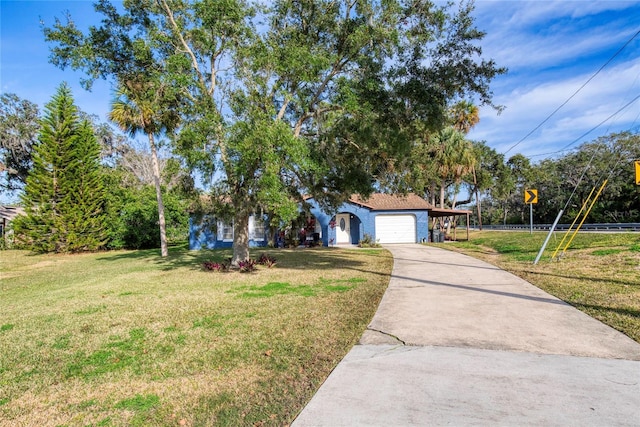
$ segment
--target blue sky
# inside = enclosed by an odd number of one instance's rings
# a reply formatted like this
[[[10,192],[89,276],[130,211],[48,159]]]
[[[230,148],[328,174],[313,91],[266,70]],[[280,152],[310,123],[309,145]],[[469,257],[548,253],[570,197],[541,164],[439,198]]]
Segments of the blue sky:
[[[579,138],[640,95],[640,35],[636,36],[614,59],[569,102],[529,137],[513,147],[564,102],[640,30],[640,1],[524,1],[478,0],[475,13],[477,26],[487,34],[482,44],[485,58],[494,58],[498,65],[508,67],[509,73],[496,79],[492,85],[496,103],[506,107],[500,115],[490,108],[481,108],[481,121],[469,135],[471,139],[482,140],[508,157],[521,152],[536,161],[570,144],[572,148],[610,132],[639,129],[640,123],[640,98],[583,138]],[[77,105],[86,112],[97,114],[105,121],[111,97],[110,86],[105,82],[97,82],[92,92],[87,92],[78,86],[82,74],[58,69],[48,62],[49,48],[43,38],[40,22],[50,27],[56,17],[63,17],[67,9],[78,25],[83,26],[95,18],[91,0],[64,1],[0,0],[0,91],[10,92],[43,106],[63,80],[71,85]]]
[[[27,0],[0,0],[0,90],[4,93],[15,93],[20,97],[36,103],[42,108],[51,98],[63,80],[70,84],[77,105],[86,112],[97,114],[105,121],[111,98],[110,86],[105,81],[99,81],[90,93],[80,87],[79,82],[83,74],[69,70],[63,71],[49,63],[49,45],[45,43],[41,25],[41,20],[47,26],[53,25],[55,17],[63,18],[67,9],[79,25],[86,24],[95,14],[92,1],[86,0],[57,1],[41,0],[37,1]]]
[[[519,152],[531,157],[535,161],[550,156],[546,155],[572,144],[571,148],[609,133],[625,130],[638,130],[640,123],[640,99],[635,102],[583,138],[581,137],[640,95],[640,34],[636,37],[574,97],[537,130],[513,149],[511,148],[537,127],[584,84],[640,30],[640,1],[595,1],[478,1],[476,11],[478,27],[488,32],[482,46],[485,54],[496,60],[498,64],[509,68],[509,73],[496,79],[492,85],[496,103],[506,107],[500,115],[490,109],[482,108],[480,124],[470,133],[469,138],[485,141],[499,152],[507,153],[507,157]]]

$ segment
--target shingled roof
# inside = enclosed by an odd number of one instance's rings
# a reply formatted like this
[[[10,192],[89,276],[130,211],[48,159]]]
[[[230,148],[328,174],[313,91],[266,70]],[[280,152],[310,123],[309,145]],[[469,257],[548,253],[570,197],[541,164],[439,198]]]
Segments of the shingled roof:
[[[414,193],[410,193],[406,195],[397,195],[378,193],[373,193],[366,199],[365,199],[358,195],[354,195],[350,198],[350,202],[367,208],[371,210],[427,210],[432,208],[431,204]]]
[[[20,215],[24,215],[25,213],[24,209],[22,207],[12,206],[0,206],[0,219],[5,219],[9,221],[13,220],[16,216]]]

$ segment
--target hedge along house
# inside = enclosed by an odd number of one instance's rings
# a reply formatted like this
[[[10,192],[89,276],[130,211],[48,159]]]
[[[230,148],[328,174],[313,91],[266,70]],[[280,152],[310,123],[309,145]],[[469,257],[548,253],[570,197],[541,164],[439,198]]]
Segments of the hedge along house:
[[[306,202],[310,205],[310,211],[303,229],[295,231],[310,245],[321,241],[324,246],[347,245],[355,245],[367,237],[381,244],[396,243],[417,243],[429,240],[429,211],[433,209],[429,203],[415,194],[403,196],[376,193],[365,199],[356,195],[342,205],[334,212],[324,212],[313,198],[307,198]],[[222,248],[231,248],[233,243],[233,224],[223,222],[207,216],[198,217],[192,216],[190,220],[189,246],[191,250]],[[270,234],[263,219],[257,216],[252,216],[249,223],[249,247],[267,246]]]

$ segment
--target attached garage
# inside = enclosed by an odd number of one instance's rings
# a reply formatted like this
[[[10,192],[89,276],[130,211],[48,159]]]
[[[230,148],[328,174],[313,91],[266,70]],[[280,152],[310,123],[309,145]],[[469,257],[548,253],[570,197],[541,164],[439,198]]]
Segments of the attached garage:
[[[377,215],[375,218],[375,237],[377,242],[382,244],[391,243],[415,243],[417,240],[417,227],[415,215],[409,214],[399,214],[395,215]]]
[[[372,239],[381,244],[402,243],[409,244],[427,241],[429,234],[429,210],[431,206],[427,201],[415,194],[398,195],[379,193],[374,193],[365,198],[356,194],[332,212],[327,212],[311,197],[305,199],[310,206],[310,212],[322,226],[322,232],[323,244],[328,246],[341,245],[355,245],[364,240]]]

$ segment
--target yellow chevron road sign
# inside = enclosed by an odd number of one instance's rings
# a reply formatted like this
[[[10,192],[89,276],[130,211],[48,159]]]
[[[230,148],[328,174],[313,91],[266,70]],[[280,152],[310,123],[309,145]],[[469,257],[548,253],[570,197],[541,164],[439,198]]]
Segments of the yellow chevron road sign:
[[[525,190],[524,195],[524,200],[525,204],[537,204],[538,202],[538,193],[536,189],[532,189],[530,190]]]

